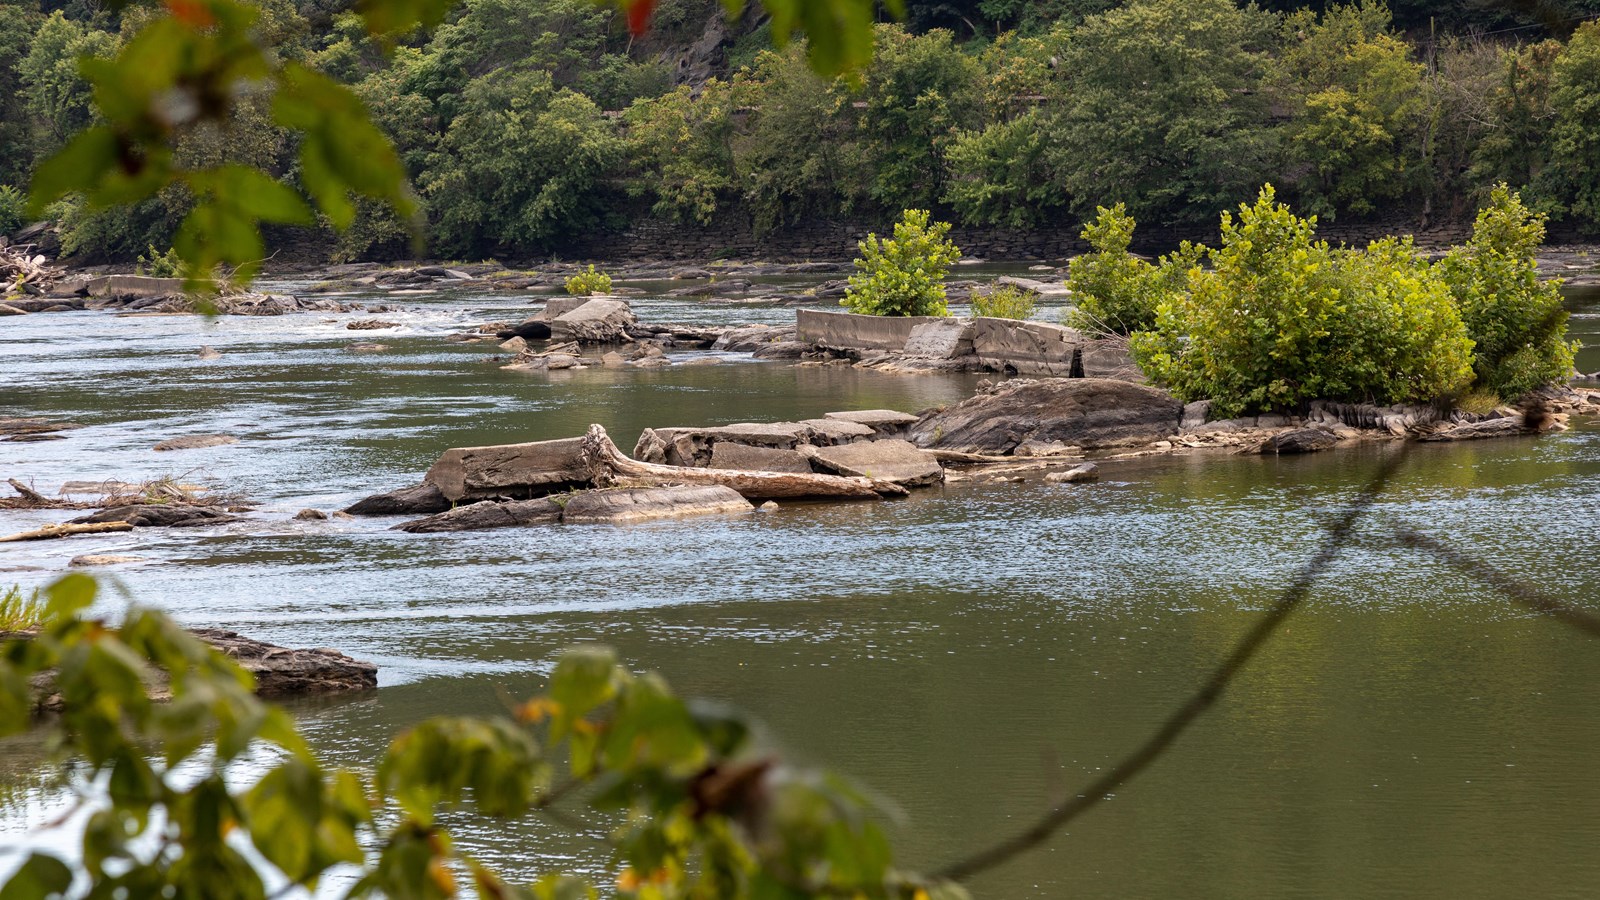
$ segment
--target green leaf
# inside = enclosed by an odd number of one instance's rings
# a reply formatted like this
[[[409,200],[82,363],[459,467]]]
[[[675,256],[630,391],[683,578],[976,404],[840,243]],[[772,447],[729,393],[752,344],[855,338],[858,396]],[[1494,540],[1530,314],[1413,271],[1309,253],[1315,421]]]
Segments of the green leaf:
[[[30,217],[42,217],[47,206],[68,193],[86,189],[96,184],[117,165],[120,157],[120,144],[114,131],[108,126],[96,126],[85,130],[72,139],[67,145],[36,168],[30,185],[28,213]]]
[[[92,577],[78,572],[63,577],[47,587],[45,592],[47,599],[47,614],[53,619],[64,619],[72,617],[92,605],[98,590],[98,582]]]
[[[71,869],[63,862],[55,857],[33,852],[0,888],[0,900],[44,900],[44,898],[65,896],[73,878]]]

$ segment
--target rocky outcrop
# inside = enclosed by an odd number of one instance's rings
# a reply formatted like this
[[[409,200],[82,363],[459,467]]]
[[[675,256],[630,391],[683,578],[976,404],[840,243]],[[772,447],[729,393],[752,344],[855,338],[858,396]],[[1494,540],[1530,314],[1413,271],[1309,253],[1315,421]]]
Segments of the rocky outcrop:
[[[1338,436],[1326,428],[1297,428],[1274,435],[1263,442],[1259,451],[1263,454],[1292,455],[1319,452],[1330,449],[1338,443]]]
[[[589,485],[590,473],[581,456],[581,438],[550,441],[449,449],[431,467],[425,477],[449,502],[470,498],[512,497],[525,499]]]
[[[344,512],[352,515],[373,516],[398,515],[423,515],[445,511],[451,508],[451,502],[434,483],[425,481],[420,484],[370,496],[346,508]]]
[[[567,504],[562,517],[567,524],[626,524],[659,519],[706,515],[742,514],[754,511],[755,507],[739,493],[728,487],[705,485],[646,488],[632,488],[592,491],[575,495]]]
[[[354,659],[336,650],[323,648],[301,650],[287,648],[245,637],[235,632],[219,629],[193,629],[193,634],[231,658],[255,677],[256,693],[263,696],[283,696],[340,693],[374,689],[377,685],[377,665]]]
[[[638,323],[626,301],[600,298],[589,300],[577,308],[559,315],[550,322],[550,339],[560,341],[573,341],[583,344],[623,343],[630,340],[628,329]]]
[[[837,419],[868,426],[878,438],[898,438],[907,436],[909,427],[918,421],[918,416],[892,410],[877,409],[873,410],[830,412],[823,415],[827,419]]]
[[[237,517],[214,508],[179,504],[130,504],[105,509],[90,515],[71,520],[69,524],[89,524],[121,522],[138,527],[187,527],[215,525],[238,521]]]
[[[990,388],[957,405],[926,415],[911,429],[910,438],[917,446],[975,454],[1007,454],[1024,443],[1068,445],[1088,449],[1150,443],[1177,433],[1183,404],[1161,390],[1120,380],[1086,379],[1012,380]]]
[[[526,527],[558,523],[562,517],[562,506],[546,498],[504,502],[482,501],[459,507],[431,516],[397,525],[392,529],[411,533],[433,533],[481,530],[508,527]]]

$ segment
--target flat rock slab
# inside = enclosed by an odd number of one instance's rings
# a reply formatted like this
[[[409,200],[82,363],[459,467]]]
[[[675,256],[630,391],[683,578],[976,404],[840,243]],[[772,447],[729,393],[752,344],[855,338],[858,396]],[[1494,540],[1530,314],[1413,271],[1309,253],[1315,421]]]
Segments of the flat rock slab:
[[[337,693],[374,689],[377,685],[377,665],[354,659],[338,651],[325,648],[301,650],[287,648],[247,638],[234,632],[220,629],[194,629],[193,634],[231,658],[255,676],[257,695],[278,696]]]
[[[122,522],[138,527],[189,527],[215,525],[238,521],[237,517],[213,508],[174,504],[131,504],[105,509],[87,516],[69,520],[73,524],[84,524]]]
[[[841,444],[873,439],[877,434],[872,427],[847,420],[823,418],[802,420],[799,424],[805,426],[810,432],[810,443],[819,446]]]
[[[959,404],[924,417],[910,430],[911,440],[922,447],[983,454],[1009,454],[1026,441],[1042,445],[1055,442],[1087,449],[1151,443],[1177,433],[1184,405],[1174,397],[1154,388],[1115,379],[1010,380]]]
[[[943,467],[932,455],[903,440],[897,439],[885,439],[877,441],[816,448],[810,455],[817,466],[839,475],[868,477],[888,481],[908,487],[922,486],[940,482],[943,477]]]
[[[825,419],[835,419],[855,423],[869,427],[881,437],[904,437],[908,428],[919,420],[917,416],[893,410],[878,409],[872,410],[831,412],[823,414]]]
[[[239,443],[239,438],[230,435],[218,434],[186,436],[164,440],[156,444],[152,449],[159,451],[169,451],[208,448]]]
[[[543,495],[589,483],[589,473],[581,458],[582,438],[549,441],[448,449],[425,474],[425,480],[435,485],[447,500],[509,496],[533,497]]]
[[[527,527],[558,523],[562,516],[562,507],[546,497],[528,500],[500,502],[482,501],[453,509],[431,516],[398,525],[391,529],[411,533],[436,533],[481,530],[508,527]]]
[[[808,459],[799,451],[746,445],[727,442],[721,442],[713,445],[708,468],[741,471],[811,474],[813,470]]]
[[[574,495],[565,508],[563,519],[567,524],[626,524],[660,519],[705,515],[749,513],[756,508],[732,488],[719,486],[688,486],[591,491]]]
[[[346,508],[344,512],[353,515],[377,516],[390,515],[423,515],[442,512],[451,508],[451,501],[439,490],[438,486],[429,482],[370,496]]]

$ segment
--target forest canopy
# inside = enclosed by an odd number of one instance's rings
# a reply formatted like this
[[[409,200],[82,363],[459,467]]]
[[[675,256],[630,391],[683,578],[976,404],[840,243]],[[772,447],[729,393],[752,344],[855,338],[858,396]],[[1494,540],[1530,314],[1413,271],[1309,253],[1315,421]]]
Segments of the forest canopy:
[[[282,97],[245,95],[228,107],[226,120],[173,136],[170,158],[176,168],[224,167],[230,182],[182,178],[128,204],[93,205],[68,192],[41,214],[60,223],[66,253],[116,260],[179,243],[197,205],[224,228],[252,219],[309,224],[311,205],[283,195],[262,210],[218,206],[256,170],[279,180],[341,225],[340,258],[406,253],[416,232],[434,256],[533,256],[644,216],[697,225],[734,219],[763,232],[818,218],[886,224],[910,207],[965,225],[1068,226],[1118,202],[1145,224],[1200,224],[1273,182],[1284,199],[1326,221],[1393,214],[1417,222],[1468,222],[1493,186],[1503,181],[1560,226],[1600,233],[1600,142],[1592,126],[1600,97],[1600,0],[1535,3],[1236,3],[1231,0],[1075,0],[906,3],[904,20],[873,25],[871,61],[834,79],[801,39],[774,51],[773,17],[760,5],[730,21],[716,0],[660,0],[641,35],[620,9],[583,0],[466,0],[449,8],[439,26],[374,39],[371,19],[329,0],[258,0],[246,33],[265,63],[301,75],[308,116],[322,83],[349,88],[395,148],[391,164],[376,135],[365,140],[375,165],[392,165],[410,187],[402,195],[327,182],[307,143],[354,144],[350,135],[307,131],[284,116]],[[23,220],[22,198],[38,166],[105,118],[86,72],[129,48],[159,15],[148,7],[0,0],[0,231]],[[835,69],[848,63],[849,47],[831,49]]]

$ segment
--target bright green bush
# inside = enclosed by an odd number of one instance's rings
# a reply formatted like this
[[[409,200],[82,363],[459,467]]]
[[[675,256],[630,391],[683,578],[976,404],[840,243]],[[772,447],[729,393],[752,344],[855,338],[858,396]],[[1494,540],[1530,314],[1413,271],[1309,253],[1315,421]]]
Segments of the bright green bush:
[[[1085,224],[1080,236],[1091,244],[1094,251],[1070,260],[1068,284],[1078,305],[1065,316],[1066,324],[1087,331],[1126,334],[1151,327],[1155,323],[1157,298],[1151,291],[1155,267],[1129,252],[1135,221],[1126,212],[1124,204],[1119,203],[1112,207],[1098,207],[1096,221]]]
[[[1221,248],[1209,251],[1213,270],[1191,270],[1188,290],[1173,292],[1159,304],[1155,329],[1132,336],[1134,358],[1146,373],[1185,400],[1210,398],[1217,415],[1230,416],[1250,411],[1293,408],[1316,398],[1385,403],[1428,400],[1461,390],[1471,381],[1471,344],[1446,284],[1406,241],[1380,240],[1364,251],[1336,251],[1314,237],[1316,218],[1299,218],[1276,200],[1269,184],[1252,206],[1241,206],[1238,218],[1223,214]]]
[[[930,211],[907,209],[894,228],[894,238],[881,240],[874,233],[858,244],[861,256],[855,260],[856,274],[850,276],[846,296],[839,302],[853,313],[886,316],[948,316],[943,279],[960,255],[959,249],[947,238],[949,223],[930,223]]]
[[[1502,183],[1492,190],[1489,204],[1477,216],[1472,239],[1439,262],[1437,268],[1452,292],[1475,347],[1473,367],[1477,388],[1511,399],[1543,385],[1566,379],[1573,370],[1576,343],[1566,341],[1567,312],[1563,309],[1557,281],[1539,282],[1534,254],[1545,236],[1545,217],[1528,209],[1516,193]]]
[[[1025,320],[1032,316],[1036,307],[1036,295],[1011,285],[1001,285],[984,292],[974,293],[971,299],[972,310],[974,315],[983,317]]]
[[[565,281],[565,288],[570,295],[577,296],[585,296],[609,293],[612,285],[612,279],[608,274],[597,271],[594,265],[590,264],[586,270],[581,270],[576,274]]]
[[[163,278],[181,277],[183,273],[182,261],[175,249],[170,249],[164,254],[158,251],[153,244],[149,244],[145,254],[140,254],[137,258],[135,273],[139,275]]]

